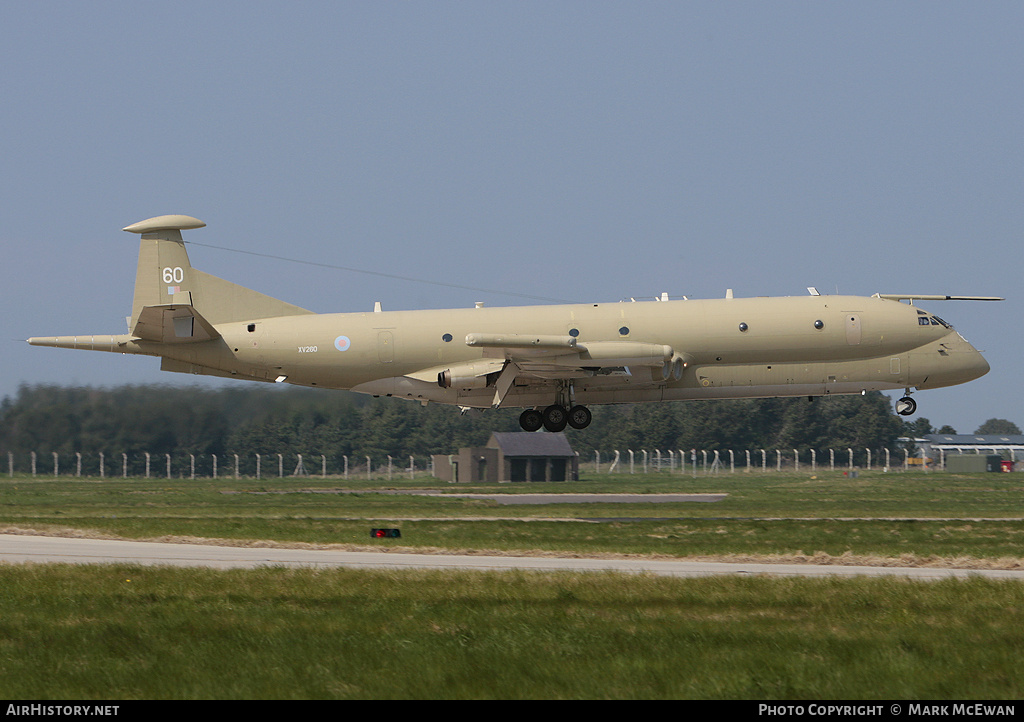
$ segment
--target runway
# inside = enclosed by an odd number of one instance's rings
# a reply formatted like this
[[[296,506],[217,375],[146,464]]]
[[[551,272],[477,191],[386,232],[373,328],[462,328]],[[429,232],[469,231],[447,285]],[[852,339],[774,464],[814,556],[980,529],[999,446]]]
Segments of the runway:
[[[838,576],[897,576],[923,580],[980,576],[988,578],[1024,580],[1024,570],[959,569],[920,567],[894,567],[708,562],[663,560],[420,554],[388,551],[374,552],[240,547],[15,535],[0,535],[0,563],[14,564],[37,563],[110,564],[118,563],[226,569],[274,566],[326,568],[338,567],[373,569],[453,569],[487,571],[513,570],[640,573],[679,577],[698,577],[716,575],[758,575],[815,577]]]
[[[361,494],[373,494],[411,496],[423,496],[447,499],[470,499],[491,501],[499,505],[565,504],[612,503],[618,504],[631,503],[670,503],[681,502],[712,503],[720,501],[728,497],[728,493],[671,493],[649,494],[625,493],[506,493],[498,494],[450,492],[431,490],[374,489],[370,490],[335,489],[303,489],[296,491],[225,491],[226,494]]]
[[[668,493],[658,494],[575,493],[549,493],[533,494],[527,493],[505,494],[457,493],[440,493],[428,492],[421,495],[445,498],[465,498],[492,501],[499,505],[562,504],[611,503],[619,504],[638,503],[668,503],[681,502],[714,503],[727,498],[728,494],[722,493],[687,494]]]

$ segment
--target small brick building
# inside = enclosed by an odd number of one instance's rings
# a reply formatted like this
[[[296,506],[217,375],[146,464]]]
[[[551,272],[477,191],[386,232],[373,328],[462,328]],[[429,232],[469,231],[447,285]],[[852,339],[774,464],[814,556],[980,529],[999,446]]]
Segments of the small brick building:
[[[433,455],[434,474],[438,479],[454,482],[565,481],[578,479],[578,458],[572,449],[564,433],[533,432],[494,432],[486,447],[468,447],[460,449],[456,455]]]

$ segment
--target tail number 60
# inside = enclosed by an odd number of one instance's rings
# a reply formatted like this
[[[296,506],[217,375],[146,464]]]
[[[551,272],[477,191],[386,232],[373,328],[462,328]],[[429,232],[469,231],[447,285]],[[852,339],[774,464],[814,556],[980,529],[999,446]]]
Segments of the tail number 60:
[[[182,283],[184,274],[182,267],[166,267],[163,268],[162,275],[164,283]]]

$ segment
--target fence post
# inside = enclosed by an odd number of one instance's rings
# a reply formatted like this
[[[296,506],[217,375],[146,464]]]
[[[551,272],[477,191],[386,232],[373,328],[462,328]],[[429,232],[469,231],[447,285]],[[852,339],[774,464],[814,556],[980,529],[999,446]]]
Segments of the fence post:
[[[256,478],[259,479],[261,478],[261,455],[257,453],[256,455]]]
[[[190,453],[190,479],[193,480],[195,479],[195,455]]]
[[[7,452],[9,477],[13,477],[13,452]]]
[[[810,449],[811,460],[812,472],[816,471],[816,449]]]
[[[239,455],[236,453],[234,453],[234,478],[237,479],[239,478]]]
[[[635,473],[634,470],[634,453],[632,449],[627,449],[630,459],[630,470],[629,472],[631,475]]]
[[[76,477],[81,477],[81,462],[82,456],[81,452],[76,452]]]
[[[415,473],[414,458],[411,454],[409,458],[410,464],[409,468],[410,480],[413,480],[415,477]]]
[[[150,468],[151,456],[150,452],[144,452],[146,457],[145,472],[145,478],[148,479],[150,478]]]
[[[100,479],[104,478],[104,453],[99,451],[99,465]]]
[[[326,456],[322,454],[321,457],[321,477],[326,479]]]
[[[212,453],[212,478],[215,479],[217,478],[217,455]]]
[[[283,478],[283,456],[281,453],[277,453],[279,465],[278,463],[279,469],[279,478]]]
[[[794,471],[799,471],[799,453],[797,449],[793,449],[794,453]]]
[[[127,478],[127,453],[122,452],[122,478]]]
[[[171,477],[171,455],[168,453],[165,454],[166,460],[166,470],[167,478],[170,479]]]
[[[871,463],[872,459],[871,452],[870,448],[864,447],[867,453],[866,470],[871,471]]]
[[[367,480],[370,480],[371,476],[371,460],[369,456],[366,456],[367,468]]]
[[[53,471],[54,478],[58,476],[59,469],[58,458],[58,452],[51,452],[53,457],[54,465],[54,473]]]
[[[853,453],[852,448],[848,448],[849,460],[849,470],[853,470],[854,466],[853,461]]]

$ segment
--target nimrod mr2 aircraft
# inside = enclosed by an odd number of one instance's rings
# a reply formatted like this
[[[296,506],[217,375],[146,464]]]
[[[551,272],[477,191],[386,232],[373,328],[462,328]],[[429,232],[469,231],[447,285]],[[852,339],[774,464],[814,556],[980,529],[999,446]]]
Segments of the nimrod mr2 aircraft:
[[[981,354],[944,320],[912,304],[916,300],[1002,300],[990,297],[882,294],[867,297],[810,295],[801,297],[739,298],[636,302],[405,311],[318,314],[192,268],[180,232],[204,227],[202,220],[171,214],[132,224],[122,230],[142,235],[128,334],[28,338],[32,345],[160,356],[161,370],[336,389],[472,408],[525,407],[519,421],[524,431],[582,429],[592,421],[588,405],[680,400],[860,394],[870,390],[906,390],[896,405],[897,414],[910,415],[917,409],[910,391],[961,384],[984,375],[990,367]]]

